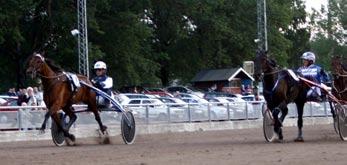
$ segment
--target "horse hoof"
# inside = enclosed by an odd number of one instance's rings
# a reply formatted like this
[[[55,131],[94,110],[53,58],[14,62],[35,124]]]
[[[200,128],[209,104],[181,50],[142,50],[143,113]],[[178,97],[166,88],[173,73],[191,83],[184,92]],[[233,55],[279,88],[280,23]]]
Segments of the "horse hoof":
[[[45,134],[45,130],[41,130],[40,128],[39,133],[39,135]]]
[[[69,138],[70,138],[74,143],[76,139],[74,135],[72,134],[71,133]]]
[[[111,144],[110,139],[109,137],[105,137],[102,143],[103,144]]]
[[[67,146],[75,146],[75,142],[74,142],[69,138],[65,138],[65,139]]]
[[[304,142],[304,139],[301,137],[297,137],[299,138],[294,139],[294,142]]]
[[[67,145],[70,146],[75,146],[75,141],[76,139],[74,135],[72,134],[69,135],[69,136],[65,138],[66,142]]]
[[[273,143],[284,143],[284,140],[282,139],[275,139],[274,138]]]
[[[105,133],[106,129],[107,131],[107,126],[102,126],[102,130],[101,128],[102,133]]]

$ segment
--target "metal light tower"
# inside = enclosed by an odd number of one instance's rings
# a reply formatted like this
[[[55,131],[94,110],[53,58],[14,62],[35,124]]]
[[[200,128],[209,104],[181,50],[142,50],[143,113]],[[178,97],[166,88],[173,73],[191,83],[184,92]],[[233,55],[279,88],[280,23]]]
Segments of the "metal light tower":
[[[79,64],[79,73],[85,75],[89,77],[89,69],[88,50],[88,42],[87,23],[86,0],[78,0],[77,5],[78,15],[77,13],[78,21],[78,44]]]
[[[258,43],[258,49],[268,50],[267,33],[267,23],[266,6],[266,0],[257,0],[257,27],[258,37],[256,42]]]

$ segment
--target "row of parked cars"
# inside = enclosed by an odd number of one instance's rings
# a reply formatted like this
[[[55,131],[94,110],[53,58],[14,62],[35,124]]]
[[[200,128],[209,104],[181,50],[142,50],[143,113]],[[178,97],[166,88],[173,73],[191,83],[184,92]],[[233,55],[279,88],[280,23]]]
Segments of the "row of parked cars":
[[[199,91],[194,91],[188,88],[181,86],[177,86],[173,87],[169,87],[164,89],[158,88],[147,88],[140,93],[121,93],[115,94],[116,99],[126,108],[131,109],[134,113],[135,117],[142,119],[153,119],[162,121],[170,119],[182,120],[195,119],[195,120],[204,119],[220,120],[229,118],[227,116],[234,118],[244,118],[247,114],[245,113],[250,113],[254,111],[254,102],[247,102],[250,101],[254,101],[255,99],[253,95],[244,96],[237,94],[214,92],[208,92],[204,93]],[[12,97],[7,97],[1,98],[0,96],[0,106],[16,105],[16,98]],[[2,120],[1,114],[5,115],[5,113],[0,113],[0,122],[5,120],[4,116]]]
[[[170,118],[181,119],[186,119],[188,118],[197,120],[202,119],[223,120],[228,118],[228,116],[232,118],[243,118],[249,114],[254,112],[254,102],[250,102],[243,99],[245,96],[222,93],[213,92],[207,93],[202,97],[189,93],[185,93],[175,92],[174,97],[168,96],[164,96],[143,94],[125,93],[121,93],[116,95],[117,100],[125,107],[131,109],[136,117],[145,119],[152,118],[160,120],[167,120],[170,112]],[[247,96],[248,99],[255,96]]]

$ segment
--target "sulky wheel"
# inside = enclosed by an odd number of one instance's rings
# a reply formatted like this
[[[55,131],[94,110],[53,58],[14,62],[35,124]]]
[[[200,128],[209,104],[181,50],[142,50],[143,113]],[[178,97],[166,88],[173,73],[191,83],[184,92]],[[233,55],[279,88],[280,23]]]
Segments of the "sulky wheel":
[[[268,109],[266,104],[265,103],[262,107],[263,117],[263,130],[264,136],[267,142],[272,142],[275,138],[276,135],[274,131],[274,123],[271,111]]]
[[[339,134],[338,125],[336,108],[336,106],[335,108],[336,104],[334,104],[331,102],[329,102],[329,104],[331,111],[333,119],[333,126],[336,134]]]
[[[132,144],[134,142],[136,133],[136,129],[135,120],[133,114],[129,111],[127,111],[122,114],[121,123],[121,132],[123,140],[125,143],[126,144]]]
[[[340,104],[336,104],[335,109],[336,107],[337,117],[336,115],[337,119],[338,127],[340,138],[345,141],[346,139],[347,141],[347,125],[346,112],[344,107]]]
[[[51,131],[52,139],[55,145],[57,146],[61,146],[65,144],[65,137],[63,132],[58,126],[55,122],[56,121],[52,120],[51,127]],[[60,120],[60,122],[61,120],[63,124],[65,121],[64,116],[65,115],[61,113],[59,114]]]
[[[339,130],[338,126],[337,115],[334,119],[333,117],[333,123],[334,129],[336,134],[339,134]]]

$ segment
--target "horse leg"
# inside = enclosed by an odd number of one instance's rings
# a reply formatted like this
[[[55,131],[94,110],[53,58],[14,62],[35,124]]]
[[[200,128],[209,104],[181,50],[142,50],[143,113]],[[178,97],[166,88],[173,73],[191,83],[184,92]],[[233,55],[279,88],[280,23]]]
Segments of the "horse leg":
[[[51,111],[48,110],[45,115],[44,120],[41,126],[40,131],[42,133],[44,133],[46,128],[47,121],[51,115]]]
[[[278,107],[277,107],[272,110],[272,114],[274,119],[274,130],[277,135],[278,135],[278,139],[281,141],[283,140],[282,127],[281,129],[282,125],[282,124],[278,117],[278,116],[281,111],[282,110]]]
[[[64,129],[61,123],[60,117],[59,116],[60,114],[58,112],[59,109],[52,109],[52,113],[53,112],[51,116],[54,121],[58,127],[58,129],[62,130],[64,134],[64,136],[69,138],[70,140],[74,142],[75,141],[75,137],[74,135],[69,133],[67,129],[66,131],[65,127]]]
[[[88,107],[88,109],[89,107],[94,114],[95,118],[95,119],[99,125],[100,131],[104,134],[107,128],[105,125],[103,125],[101,120],[100,115],[96,107],[96,103],[92,104],[89,104]]]
[[[293,141],[298,142],[304,142],[303,133],[302,134],[303,120],[303,113],[304,103],[296,103],[297,107],[298,117],[297,123],[298,129],[298,135],[296,139]]]
[[[65,128],[68,132],[70,128],[76,120],[77,119],[77,115],[72,111],[71,106],[67,106],[63,108],[64,112],[69,116],[69,121]]]
[[[280,120],[282,124],[285,118],[288,113],[288,107],[286,106],[284,106],[280,109],[282,109],[282,113],[280,119]]]

